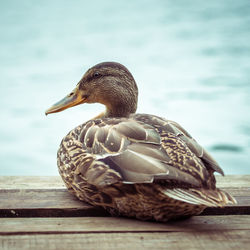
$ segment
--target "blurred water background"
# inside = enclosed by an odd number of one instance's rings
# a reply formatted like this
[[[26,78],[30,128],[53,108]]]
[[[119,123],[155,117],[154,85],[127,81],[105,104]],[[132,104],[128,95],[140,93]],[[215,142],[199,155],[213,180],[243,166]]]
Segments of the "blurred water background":
[[[61,0],[19,1],[0,1],[0,107],[1,111],[0,134],[0,175],[57,175],[56,154],[61,138],[70,130],[79,124],[95,116],[103,110],[103,106],[98,104],[87,104],[45,117],[44,111],[71,91],[86,70],[93,65],[103,61],[116,61],[125,65],[134,75],[140,90],[138,112],[156,114],[177,121],[193,135],[214,157],[221,165],[226,174],[250,174],[250,35],[250,0],[212,0],[208,1],[190,0],[126,0],[86,1],[82,0],[66,1]]]

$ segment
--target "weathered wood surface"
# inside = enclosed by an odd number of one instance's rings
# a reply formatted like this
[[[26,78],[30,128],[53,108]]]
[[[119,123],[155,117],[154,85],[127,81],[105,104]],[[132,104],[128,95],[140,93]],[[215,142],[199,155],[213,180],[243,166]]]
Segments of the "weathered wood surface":
[[[67,191],[60,177],[0,177],[0,217],[14,217],[19,216],[23,217],[38,216],[42,217],[55,216],[107,216],[106,211],[91,206],[78,200],[70,194]],[[224,214],[250,214],[250,175],[244,176],[229,176],[223,177],[217,176],[218,187],[219,187],[227,191],[235,197],[238,202],[237,206],[227,206],[223,208],[208,208],[202,213],[207,215]]]
[[[238,231],[206,232],[181,232],[161,233],[157,232],[143,233],[95,233],[83,234],[79,233],[73,234],[36,234],[22,235],[4,236],[0,236],[1,243],[0,247],[4,250],[17,250],[21,249],[44,250],[58,250],[74,250],[91,249],[96,250],[105,249],[118,250],[122,249],[126,250],[139,249],[161,249],[178,250],[182,249],[189,250],[200,250],[204,249],[209,250],[233,250],[237,249],[241,250],[245,250],[249,249],[250,240],[249,237],[249,231],[237,230]]]
[[[231,216],[195,216],[189,219],[178,221],[174,221],[166,223],[162,223],[142,221],[131,219],[115,217],[81,217],[80,219],[75,217],[31,218],[0,218],[0,235],[16,234],[37,233],[95,233],[134,232],[174,232],[207,231],[243,230],[250,230],[250,215],[233,215]]]
[[[169,249],[173,250],[182,249],[249,249],[250,241],[250,175],[245,176],[237,176],[217,177],[218,186],[234,195],[240,204],[233,207],[229,206],[222,209],[206,210],[204,215],[198,216],[185,220],[166,223],[146,222],[131,219],[107,217],[106,212],[79,201],[68,193],[59,177],[0,177],[0,249],[77,249]]]
[[[50,189],[63,189],[66,187],[65,186],[60,176],[5,176],[0,176],[0,190],[3,189]],[[217,182],[217,186],[221,188],[230,188],[232,187],[241,189],[242,188],[247,187],[245,188],[250,188],[250,175],[228,175],[224,177],[219,175],[216,175]]]
[[[175,222],[163,224],[161,223],[139,222],[135,220],[130,220],[122,218],[97,218],[79,218],[76,222],[74,218],[40,218],[37,221],[32,218],[8,218],[9,222],[4,221],[1,225],[0,242],[0,249],[68,249],[168,249],[224,249],[249,249],[250,237],[249,216],[244,214],[242,219],[236,216],[231,223],[229,216],[218,216],[219,220],[210,216],[206,216],[202,217],[198,216],[182,222]]]
[[[250,215],[238,215],[236,216],[197,216],[186,220],[167,223],[144,222],[122,218],[101,217],[99,218],[91,217],[71,218],[73,217],[63,218],[0,218],[0,249],[68,249],[152,249],[217,249],[249,249],[250,239]]]

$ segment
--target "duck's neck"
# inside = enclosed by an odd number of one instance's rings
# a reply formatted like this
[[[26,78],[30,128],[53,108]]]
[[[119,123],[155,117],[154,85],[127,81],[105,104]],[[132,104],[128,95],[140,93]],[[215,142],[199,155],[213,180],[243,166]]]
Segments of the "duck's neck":
[[[119,110],[112,110],[106,109],[106,111],[104,111],[95,117],[91,119],[94,119],[92,120],[97,119],[107,118],[122,117],[128,117],[132,114],[136,112],[126,112]]]
[[[106,107],[106,111],[100,114],[99,117],[101,118],[124,117],[128,117],[132,114],[136,112],[137,106],[137,100],[133,98],[129,97],[128,98],[124,98],[120,99],[119,98],[110,100],[104,104]]]
[[[116,117],[129,117],[130,114],[135,113],[136,109],[134,111],[129,109],[126,108],[128,107],[121,106],[117,106],[110,109],[106,107],[106,112],[104,112],[104,117],[111,117],[109,118]]]

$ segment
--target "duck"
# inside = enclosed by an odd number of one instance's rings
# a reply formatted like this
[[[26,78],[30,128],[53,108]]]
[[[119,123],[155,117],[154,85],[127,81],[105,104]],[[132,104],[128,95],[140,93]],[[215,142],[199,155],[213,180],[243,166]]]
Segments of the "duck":
[[[223,170],[207,151],[178,123],[155,115],[136,113],[138,97],[138,88],[134,78],[128,69],[120,63],[114,62],[104,62],[96,65],[87,70],[72,92],[46,110],[45,115],[62,111],[68,108],[85,103],[101,103],[106,107],[105,111],[88,121],[71,130],[62,140],[57,153],[57,163],[60,174],[68,190],[80,200],[96,207],[102,207],[113,216],[121,216],[153,221],[165,222],[172,220],[185,218],[200,214],[206,207],[220,207],[236,204],[235,198],[228,193],[216,187],[215,172],[224,175]]]

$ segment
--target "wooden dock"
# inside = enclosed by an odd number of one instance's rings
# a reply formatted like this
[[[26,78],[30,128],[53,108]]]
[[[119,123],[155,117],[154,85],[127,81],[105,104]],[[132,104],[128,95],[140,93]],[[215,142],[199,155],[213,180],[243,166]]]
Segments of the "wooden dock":
[[[68,193],[59,177],[0,177],[0,249],[45,249],[65,249],[69,250],[86,249],[183,249],[221,249],[237,249],[241,250],[250,249],[250,175],[238,176],[217,177],[218,186],[234,195],[238,202],[237,206],[230,206],[223,208],[207,208],[202,215],[193,217],[187,220],[166,223],[144,222],[133,219],[110,217],[104,210],[95,208],[78,200]]]

